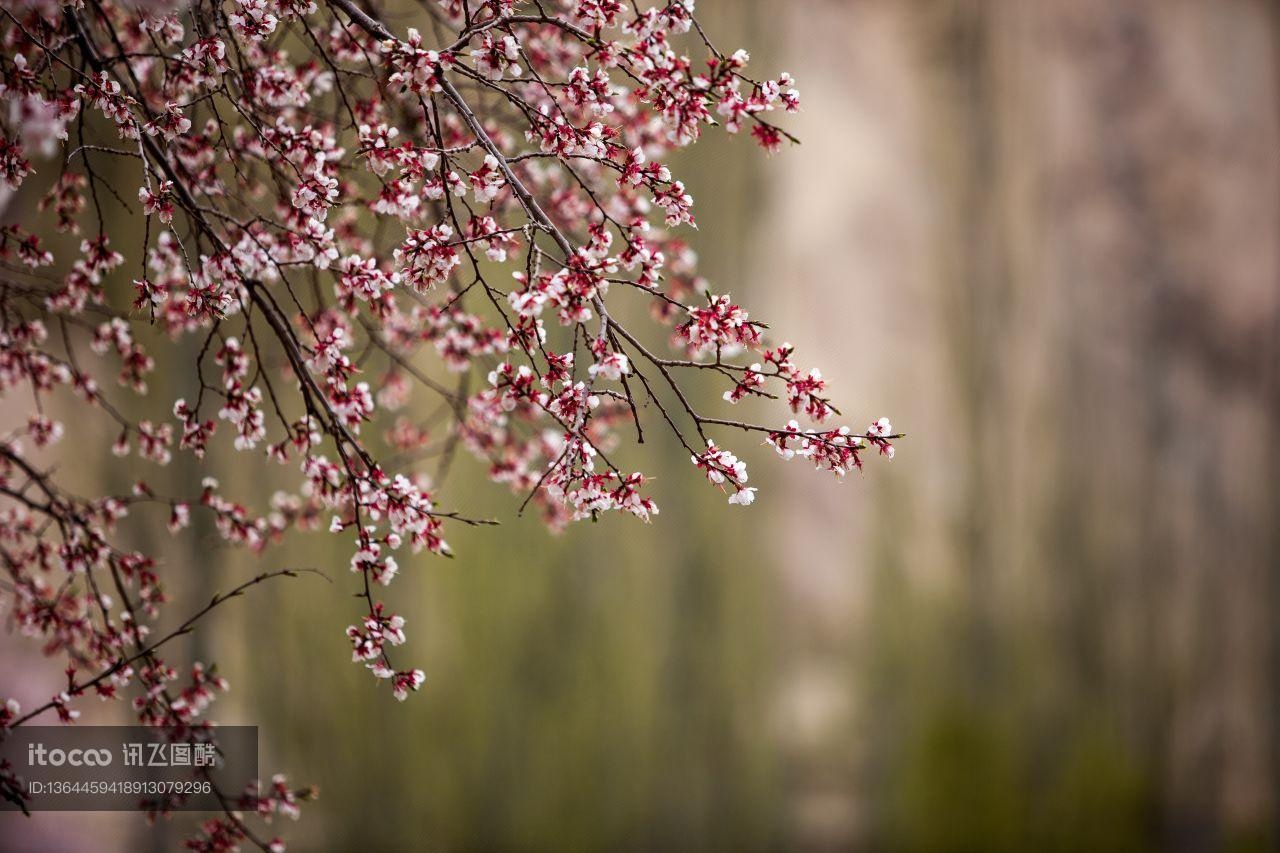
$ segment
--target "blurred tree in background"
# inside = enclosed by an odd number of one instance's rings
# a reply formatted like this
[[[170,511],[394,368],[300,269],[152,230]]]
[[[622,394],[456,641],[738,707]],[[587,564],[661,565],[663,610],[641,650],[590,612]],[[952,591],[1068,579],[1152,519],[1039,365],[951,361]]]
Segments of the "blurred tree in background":
[[[890,481],[873,484],[878,510],[838,541],[813,545],[813,531],[830,526],[835,492],[796,499],[791,548],[813,547],[817,560],[789,562],[791,614],[807,675],[793,684],[821,717],[796,759],[829,772],[789,788],[801,846],[961,850],[1024,849],[1262,849],[1276,840],[1277,352],[1280,305],[1276,7],[1261,2],[958,2],[810,3],[788,37],[808,102],[805,156],[785,165],[788,199],[773,218],[794,248],[762,273],[783,294],[800,287],[848,290],[869,307],[843,319],[808,318],[807,334],[830,348],[814,356],[847,367],[831,377],[869,405],[894,411],[913,440]],[[839,123],[819,116],[817,104],[845,101]],[[777,322],[807,322],[799,306]],[[811,248],[844,245],[834,258]]]

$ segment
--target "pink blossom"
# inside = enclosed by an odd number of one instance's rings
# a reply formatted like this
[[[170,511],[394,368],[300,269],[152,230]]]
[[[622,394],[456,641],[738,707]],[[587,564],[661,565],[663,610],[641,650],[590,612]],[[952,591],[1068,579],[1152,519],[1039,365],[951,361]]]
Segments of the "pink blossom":
[[[887,418],[859,433],[829,423],[837,413],[825,374],[797,363],[792,345],[768,341],[769,327],[698,274],[692,194],[667,163],[712,127],[749,134],[771,153],[792,139],[783,125],[800,100],[790,75],[758,76],[747,52],[713,49],[688,0],[652,4],[597,0],[531,4],[432,0],[428,31],[375,21],[373,8],[346,0],[229,0],[219,16],[104,0],[87,9],[40,2],[14,7],[0,91],[0,182],[15,191],[48,162],[47,191],[0,229],[0,257],[26,284],[0,293],[0,389],[28,413],[0,443],[0,535],[12,557],[0,601],[12,625],[65,667],[62,689],[27,713],[74,722],[85,697],[126,701],[138,723],[200,729],[228,684],[213,667],[166,664],[168,625],[183,625],[164,592],[177,566],[126,545],[151,524],[260,555],[296,533],[330,537],[339,547],[326,566],[356,605],[346,632],[353,656],[400,701],[426,684],[404,621],[386,601],[425,555],[450,556],[454,529],[489,521],[434,476],[462,452],[553,529],[616,512],[650,522],[659,515],[654,481],[621,461],[663,443],[638,439],[664,430],[733,506],[755,502],[745,460],[719,444],[736,434],[840,477],[896,450]],[[195,850],[236,850],[251,838],[242,819],[296,816],[310,792],[278,777],[223,796],[244,817],[211,816],[188,845]],[[61,447],[102,435],[133,487],[81,496],[56,463]],[[273,485],[243,477],[243,494],[187,470],[240,453],[250,475],[270,459]],[[211,608],[266,580],[298,574],[268,570],[210,604]],[[4,705],[0,728],[26,723],[15,703]],[[0,793],[17,797],[11,772],[0,766]],[[107,183],[107,174],[134,175],[124,189]],[[758,409],[764,422],[728,419]],[[49,240],[45,228],[76,237]]]

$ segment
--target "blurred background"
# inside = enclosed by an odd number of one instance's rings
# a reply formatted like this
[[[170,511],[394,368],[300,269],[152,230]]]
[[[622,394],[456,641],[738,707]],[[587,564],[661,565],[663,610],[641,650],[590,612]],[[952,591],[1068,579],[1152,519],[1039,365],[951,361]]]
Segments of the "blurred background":
[[[895,460],[839,484],[737,442],[762,490],[754,507],[732,508],[661,441],[631,461],[652,475],[662,512],[652,526],[612,518],[552,537],[461,460],[447,488],[455,504],[494,511],[501,529],[452,532],[456,560],[404,559],[392,599],[413,630],[406,656],[428,672],[424,691],[401,705],[352,664],[342,629],[356,617],[342,548],[298,539],[265,559],[326,569],[336,583],[304,579],[265,586],[212,616],[185,654],[218,660],[233,689],[218,705],[219,721],[260,725],[263,770],[319,786],[321,796],[285,834],[297,850],[1233,850],[1272,850],[1280,843],[1280,191],[1280,3],[1247,0],[698,0],[698,13],[721,48],[747,46],[760,73],[793,72],[805,109],[789,126],[804,143],[767,159],[745,139],[712,134],[673,165],[695,196],[702,273],[798,344],[802,366],[820,365],[851,424],[886,415],[906,434]],[[184,822],[151,834],[136,815],[42,815],[20,827],[5,814],[0,831],[29,849],[171,849]],[[190,568],[192,603],[265,567],[199,537],[174,544],[173,562]],[[0,666],[15,695],[47,696],[60,676],[18,669],[26,648],[7,635]],[[231,458],[222,477],[232,492],[262,491],[257,463]]]

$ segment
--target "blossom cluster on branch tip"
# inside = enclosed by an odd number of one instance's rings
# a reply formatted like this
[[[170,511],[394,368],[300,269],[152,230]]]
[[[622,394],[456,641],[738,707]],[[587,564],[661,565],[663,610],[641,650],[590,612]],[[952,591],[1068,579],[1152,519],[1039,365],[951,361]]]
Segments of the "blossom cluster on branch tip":
[[[615,448],[649,427],[671,431],[704,476],[738,506],[756,501],[744,461],[722,444],[736,434],[840,476],[861,466],[868,448],[892,457],[894,433],[884,418],[862,432],[824,426],[837,412],[820,371],[798,366],[793,346],[768,342],[768,327],[696,274],[696,257],[680,231],[694,223],[694,198],[663,160],[716,125],[774,152],[790,137],[776,119],[800,107],[791,76],[753,77],[746,51],[721,52],[696,21],[694,0],[625,3],[618,0],[424,0],[426,27],[395,33],[379,20],[377,0],[15,0],[0,10],[0,177],[8,193],[39,193],[0,234],[0,391],[36,404],[26,426],[0,438],[0,530],[9,582],[0,594],[13,622],[66,662],[65,687],[25,715],[11,703],[0,710],[0,731],[49,711],[70,723],[86,696],[130,696],[141,721],[199,729],[222,680],[212,668],[171,669],[151,628],[166,597],[157,558],[120,544],[127,517],[183,531],[202,513],[225,542],[261,552],[290,531],[327,531],[345,541],[362,611],[347,631],[354,657],[401,700],[424,684],[424,671],[394,662],[406,640],[404,620],[381,599],[408,551],[449,555],[449,525],[486,523],[444,507],[444,479],[462,450],[555,528],[618,511],[648,521],[659,513],[644,474],[618,467]],[[74,406],[95,411],[117,437],[111,451],[163,466],[182,453],[197,461],[234,449],[278,462],[289,485],[261,503],[238,501],[211,478],[186,494],[164,495],[140,478],[127,493],[82,497],[68,491],[39,452],[82,425]],[[247,824],[247,814],[295,816],[302,794],[275,780],[204,826],[192,849],[281,848]],[[723,400],[776,399],[817,426],[757,423],[711,415],[687,379],[702,371],[723,384]],[[166,369],[164,418],[135,416],[159,363]],[[56,252],[37,236],[50,228],[71,236]],[[20,787],[0,767],[0,794],[20,796]],[[634,319],[645,306],[659,334]]]

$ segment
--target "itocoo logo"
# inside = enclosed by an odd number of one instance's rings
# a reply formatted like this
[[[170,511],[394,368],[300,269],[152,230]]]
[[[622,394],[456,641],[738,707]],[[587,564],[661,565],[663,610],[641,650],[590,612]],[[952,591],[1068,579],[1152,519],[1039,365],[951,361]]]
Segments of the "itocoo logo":
[[[43,743],[34,743],[28,745],[28,766],[106,766],[112,763],[113,757],[110,749],[75,749],[65,750],[57,748],[48,750]]]

